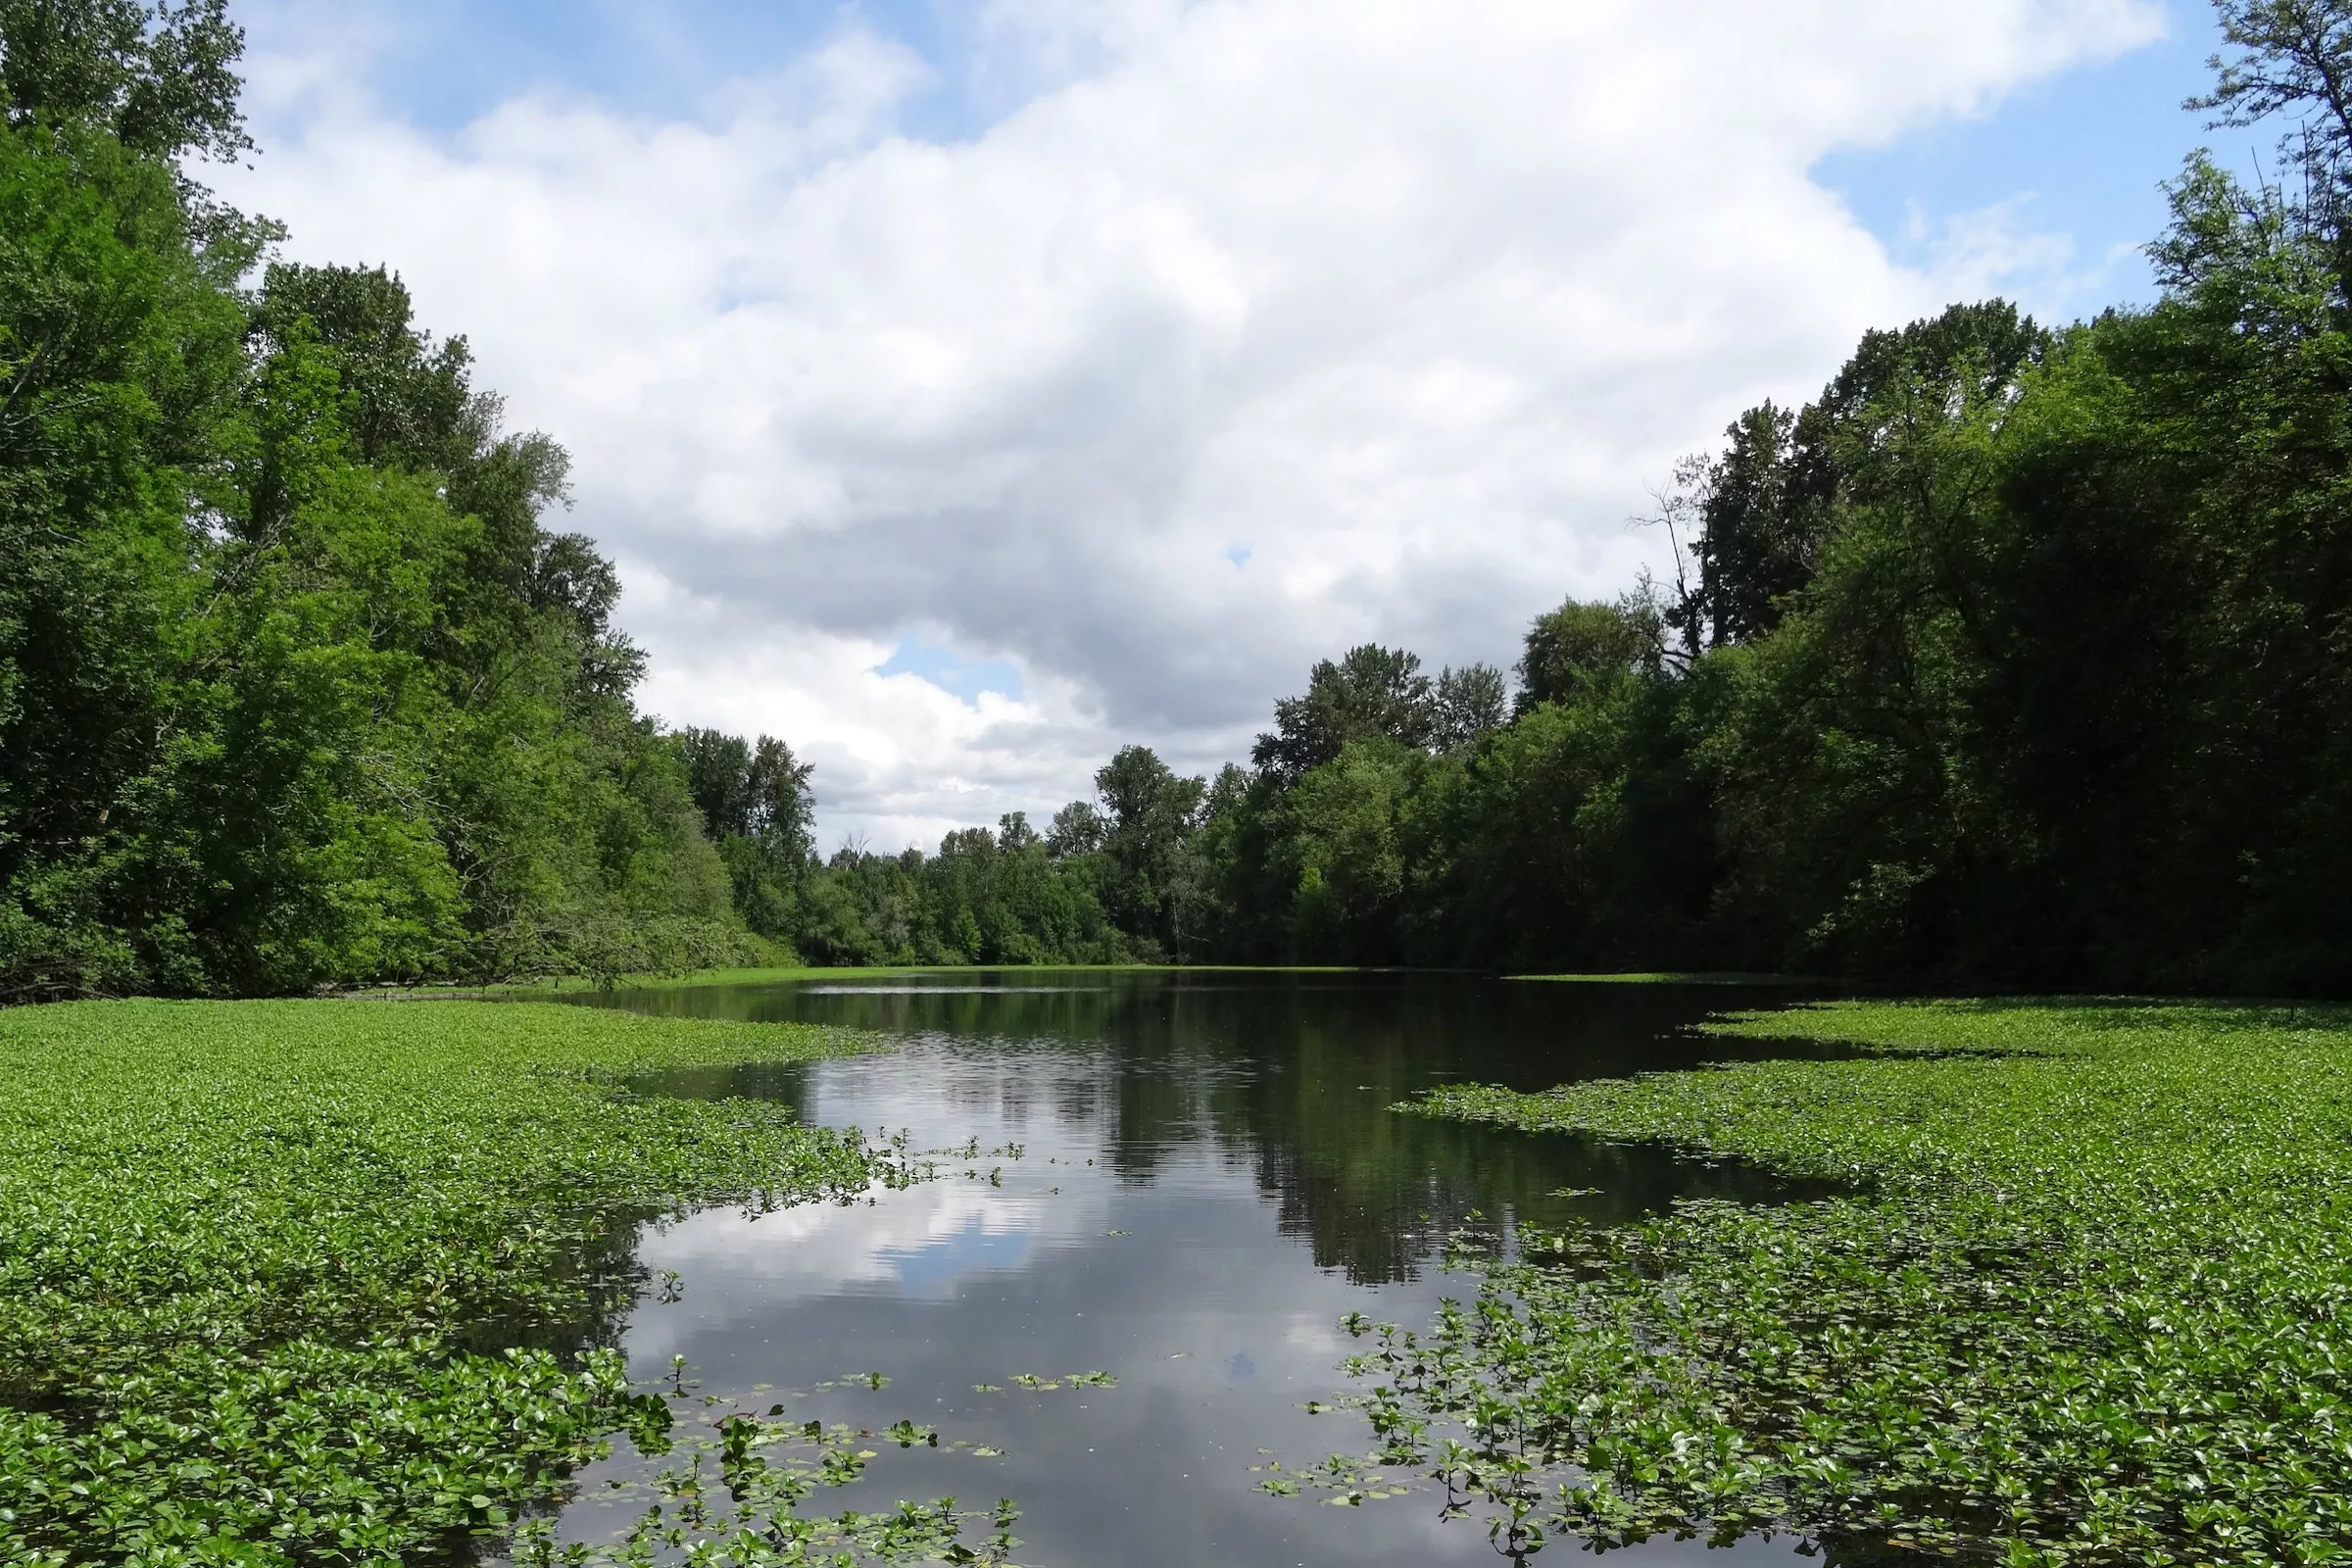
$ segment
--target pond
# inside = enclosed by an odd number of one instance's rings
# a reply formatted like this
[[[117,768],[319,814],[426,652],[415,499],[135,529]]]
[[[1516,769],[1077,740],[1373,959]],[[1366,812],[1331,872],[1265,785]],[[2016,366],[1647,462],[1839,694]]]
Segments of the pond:
[[[1586,984],[1393,975],[1014,970],[610,993],[584,1001],[655,1012],[840,1025],[893,1036],[892,1051],[800,1067],[750,1066],[662,1075],[634,1086],[647,1095],[781,1100],[809,1122],[910,1135],[915,1150],[958,1150],[934,1179],[844,1207],[705,1211],[643,1232],[637,1257],[654,1281],[624,1330],[633,1377],[661,1381],[683,1356],[686,1425],[746,1408],[881,1433],[904,1418],[939,1432],[940,1447],[875,1443],[865,1479],[807,1505],[821,1512],[950,1494],[984,1507],[1002,1495],[1020,1504],[1018,1562],[1037,1565],[1433,1564],[1493,1558],[1482,1524],[1441,1519],[1442,1495],[1419,1490],[1351,1507],[1262,1493],[1267,1466],[1369,1449],[1370,1433],[1350,1409],[1314,1409],[1347,1394],[1348,1313],[1419,1326],[1444,1297],[1472,1298],[1477,1278],[1444,1267],[1448,1233],[1471,1225],[1505,1245],[1520,1224],[1632,1220],[1688,1196],[1772,1201],[1807,1195],[1755,1170],[1638,1148],[1435,1121],[1389,1108],[1434,1084],[1470,1079],[1525,1088],[1719,1060],[1756,1048],[1692,1035],[1690,1026],[1715,1010],[1788,1004],[1787,988]],[[607,1541],[643,1507],[624,1486],[649,1464],[627,1445],[592,1468],[558,1525],[562,1540]],[[1786,1562],[1796,1548],[1788,1539],[1709,1551],[1699,1542],[1645,1544],[1640,1561]]]

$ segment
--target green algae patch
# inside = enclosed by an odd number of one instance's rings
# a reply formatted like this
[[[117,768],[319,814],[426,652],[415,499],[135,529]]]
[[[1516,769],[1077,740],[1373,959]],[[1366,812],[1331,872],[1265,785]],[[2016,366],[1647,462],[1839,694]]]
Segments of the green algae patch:
[[[0,1557],[32,1563],[417,1563],[456,1557],[470,1537],[502,1538],[614,1430],[658,1417],[661,1403],[630,1392],[612,1343],[616,1318],[643,1286],[630,1247],[641,1219],[713,1200],[763,1206],[856,1195],[903,1169],[898,1154],[758,1102],[643,1101],[615,1088],[622,1076],[661,1067],[798,1058],[858,1047],[855,1039],[803,1028],[677,1020],[528,1003],[85,1003],[0,1012]]]
[[[2352,1562],[2352,1016],[2339,1009],[2075,1002],[1841,1003],[1726,1020],[1720,1033],[1862,1047],[1858,1059],[1756,1061],[1525,1094],[1469,1086],[1439,1090],[1410,1107],[1430,1113],[1675,1145],[1849,1184],[1849,1197],[1775,1207],[1694,1202],[1642,1226],[1534,1238],[1523,1259],[1489,1267],[1476,1308],[1450,1309],[1424,1335],[1355,1324],[1375,1345],[1352,1368],[1380,1385],[1367,1407],[1391,1464],[1415,1459],[1498,1511],[1498,1530],[1524,1546],[1561,1531],[1606,1544],[1662,1533],[1797,1532],[1855,1561],[1888,1550],[2017,1564]]]

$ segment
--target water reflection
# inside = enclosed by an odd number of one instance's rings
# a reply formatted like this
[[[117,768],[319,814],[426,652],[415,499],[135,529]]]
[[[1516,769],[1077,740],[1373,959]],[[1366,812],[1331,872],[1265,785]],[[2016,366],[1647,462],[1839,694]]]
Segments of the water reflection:
[[[1721,1059],[1728,1046],[1686,1033],[1708,1010],[1785,1004],[1788,992],[1338,976],[964,974],[926,980],[653,991],[598,1000],[649,1011],[839,1024],[898,1036],[893,1052],[798,1067],[750,1065],[642,1079],[639,1093],[787,1101],[812,1123],[910,1131],[921,1148],[975,1147],[937,1180],[847,1208],[819,1204],[764,1215],[713,1210],[643,1234],[639,1264],[683,1282],[679,1299],[641,1298],[624,1337],[635,1375],[651,1380],[683,1354],[716,1411],[781,1397],[797,1417],[883,1425],[906,1415],[986,1448],[892,1451],[832,1509],[945,1494],[1021,1499],[1025,1564],[1430,1563],[1485,1559],[1485,1530],[1437,1519],[1437,1499],[1416,1494],[1356,1510],[1259,1495],[1249,1468],[1264,1447],[1296,1460],[1369,1445],[1357,1418],[1301,1408],[1340,1391],[1347,1312],[1412,1323],[1476,1281],[1442,1269],[1444,1237],[1475,1211],[1502,1229],[1569,1216],[1629,1220],[1683,1196],[1773,1200],[1792,1191],[1753,1170],[1558,1136],[1537,1137],[1395,1113],[1391,1104],[1436,1083],[1466,1078],[1526,1087]],[[596,1506],[597,1488],[640,1467],[628,1454],[592,1469],[563,1527],[572,1539],[598,1540],[621,1510]],[[1028,1392],[1012,1379],[1099,1370],[1117,1376],[1117,1388]],[[1705,1560],[1787,1559],[1790,1544],[1749,1542]],[[888,1389],[814,1386],[869,1369],[891,1378]],[[1699,1557],[1694,1544],[1653,1544],[1643,1554]]]
[[[1204,1147],[1252,1170],[1259,1190],[1278,1200],[1280,1234],[1306,1242],[1313,1263],[1363,1285],[1412,1279],[1446,1233],[1472,1212],[1552,1225],[1572,1214],[1611,1224],[1656,1210],[1680,1196],[1773,1200],[1799,1191],[1762,1172],[1562,1135],[1540,1137],[1395,1113],[1389,1107],[1441,1082],[1468,1080],[1524,1088],[1685,1066],[1774,1048],[1697,1037],[1688,1027],[1710,1012],[1788,1004],[1788,988],[1559,984],[1419,976],[1254,976],[1210,974],[1076,976],[1058,985],[967,980],[620,992],[599,1000],[634,1010],[764,1021],[802,1020],[915,1038],[922,1044],[872,1070],[886,1084],[932,1077],[922,1096],[1023,1126],[1050,1100],[1052,1116],[1096,1128],[1112,1173],[1149,1183],[1177,1152]],[[813,1097],[811,1069],[760,1064],[669,1074],[645,1089],[699,1098],[737,1096],[795,1102],[809,1121],[872,1125],[846,1086],[868,1076],[863,1064],[814,1068],[826,1091]],[[974,1073],[969,1068],[1002,1061],[1007,1046],[1019,1048],[1008,1070]],[[1553,1196],[1564,1188],[1597,1190],[1572,1200]]]

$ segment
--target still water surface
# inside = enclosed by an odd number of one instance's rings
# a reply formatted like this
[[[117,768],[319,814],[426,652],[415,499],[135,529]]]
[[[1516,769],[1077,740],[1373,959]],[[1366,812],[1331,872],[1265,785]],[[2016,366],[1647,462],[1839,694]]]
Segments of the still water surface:
[[[1265,1448],[1292,1463],[1372,1446],[1358,1416],[1301,1408],[1348,1392],[1338,1363],[1356,1346],[1337,1325],[1348,1312],[1418,1326],[1444,1297],[1472,1298],[1477,1279],[1442,1266],[1446,1234],[1476,1214],[1506,1238],[1519,1223],[1634,1219],[1686,1196],[1770,1201],[1803,1194],[1751,1169],[1558,1135],[1531,1135],[1396,1114],[1389,1106],[1435,1084],[1467,1079],[1527,1088],[1727,1058],[1741,1048],[1689,1032],[1711,1011],[1787,1004],[1791,993],[1718,986],[1588,985],[1398,976],[1022,971],[896,975],[887,980],[612,993],[595,1001],[643,1011],[857,1027],[894,1037],[890,1053],[800,1066],[749,1066],[660,1075],[637,1085],[644,1094],[785,1101],[809,1123],[911,1134],[916,1149],[981,1148],[981,1158],[947,1160],[940,1178],[850,1206],[809,1205],[755,1217],[723,1207],[645,1231],[637,1254],[654,1276],[674,1271],[673,1300],[649,1293],[625,1329],[633,1376],[653,1382],[682,1355],[705,1396],[680,1404],[686,1420],[787,1400],[791,1415],[880,1429],[907,1417],[965,1446],[881,1450],[865,1481],[808,1505],[822,1513],[954,1494],[970,1506],[1009,1495],[1021,1504],[1019,1561],[1042,1568],[1436,1564],[1494,1560],[1482,1524],[1439,1519],[1441,1496],[1424,1491],[1352,1508],[1258,1492]],[[636,1517],[606,1484],[642,1471],[626,1445],[591,1471],[560,1524],[565,1540],[600,1541]],[[1628,1561],[1788,1562],[1792,1542],[1707,1550],[1698,1543],[1651,1543]],[[1031,1393],[1012,1380],[1097,1371],[1117,1385]],[[840,1387],[846,1374],[871,1372],[889,1385]]]

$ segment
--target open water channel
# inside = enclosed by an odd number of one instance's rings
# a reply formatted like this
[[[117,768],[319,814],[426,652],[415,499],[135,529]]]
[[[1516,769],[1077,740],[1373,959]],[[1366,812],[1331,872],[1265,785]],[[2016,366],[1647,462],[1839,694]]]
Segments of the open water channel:
[[[1477,1277],[1444,1267],[1447,1233],[1477,1216],[1505,1241],[1518,1224],[1632,1220],[1687,1196],[1772,1201],[1798,1195],[1760,1172],[1639,1148],[1452,1123],[1394,1112],[1392,1104],[1441,1082],[1484,1080],[1523,1088],[1725,1059],[1742,1048],[1690,1032],[1709,1012],[1788,1004],[1787,989],[1526,982],[1417,976],[1012,970],[605,994],[603,1004],[666,1013],[840,1025],[893,1036],[894,1051],[810,1064],[675,1073],[642,1081],[642,1094],[783,1100],[808,1122],[910,1135],[914,1149],[978,1149],[931,1180],[844,1206],[818,1203],[757,1216],[718,1207],[644,1231],[637,1257],[655,1281],[624,1330],[632,1376],[654,1383],[685,1358],[684,1423],[769,1408],[878,1433],[905,1417],[940,1432],[939,1448],[878,1442],[864,1480],[806,1503],[811,1513],[955,1494],[968,1506],[1016,1499],[1020,1562],[1041,1568],[1443,1564],[1494,1560],[1482,1523],[1441,1518],[1442,1494],[1421,1490],[1352,1507],[1261,1493],[1269,1455],[1294,1464],[1371,1447],[1371,1433],[1351,1409],[1308,1410],[1348,1393],[1346,1314],[1421,1325],[1444,1297],[1474,1298]],[[587,1472],[558,1527],[567,1541],[605,1541],[637,1518],[647,1462],[627,1445]],[[1788,1562],[1787,1538],[1709,1551],[1701,1543],[1646,1543],[1629,1562]]]

